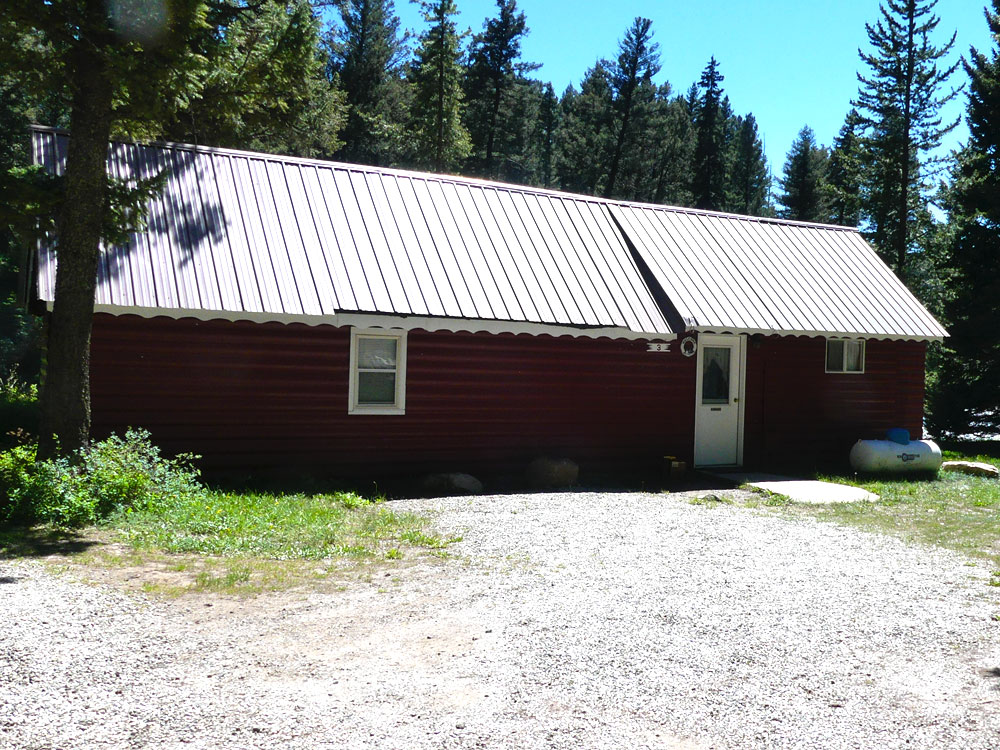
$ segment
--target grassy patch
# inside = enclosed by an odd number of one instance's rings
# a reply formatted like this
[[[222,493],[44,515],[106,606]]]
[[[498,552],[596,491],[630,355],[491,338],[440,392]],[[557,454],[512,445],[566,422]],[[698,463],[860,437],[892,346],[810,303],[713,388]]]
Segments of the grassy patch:
[[[404,556],[406,547],[440,549],[452,542],[427,532],[427,518],[416,514],[392,511],[385,503],[367,501],[352,493],[339,493],[315,495],[256,493],[207,492],[195,495],[179,495],[156,507],[142,510],[130,510],[110,516],[108,525],[117,530],[121,540],[138,549],[223,556],[250,556],[274,559],[314,559],[334,557],[396,559]]]
[[[909,541],[935,545],[954,550],[974,558],[986,560],[995,568],[1000,567],[1000,482],[994,479],[975,477],[952,472],[941,472],[936,478],[900,478],[869,480],[840,476],[827,476],[818,478],[861,487],[878,495],[880,499],[875,502],[841,503],[826,505],[788,504],[782,512],[800,516],[808,516],[896,536]],[[990,460],[956,453],[950,458],[969,460]]]
[[[116,511],[98,525],[72,531],[40,526],[0,530],[0,557],[40,557],[59,567],[67,565],[91,579],[119,584],[163,597],[194,593],[245,595],[351,580],[370,581],[373,575],[386,576],[382,569],[396,567],[420,556],[446,556],[448,546],[459,538],[442,538],[431,531],[428,518],[415,513],[393,511],[388,503],[368,501],[352,493],[305,494],[204,492],[181,494],[144,509]]]

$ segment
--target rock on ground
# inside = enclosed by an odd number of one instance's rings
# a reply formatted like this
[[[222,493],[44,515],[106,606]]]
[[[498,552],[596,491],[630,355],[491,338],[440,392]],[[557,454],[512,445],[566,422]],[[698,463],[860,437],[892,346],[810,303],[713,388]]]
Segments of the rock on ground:
[[[941,466],[941,470],[957,472],[978,476],[982,476],[996,478],[1000,478],[1000,469],[990,463],[966,461],[944,461]]]
[[[449,560],[425,559],[374,573],[371,580],[348,580],[343,591],[290,593],[239,600],[215,597],[148,600],[49,573],[41,563],[0,562],[0,746],[15,748],[977,748],[996,748],[1000,730],[999,590],[985,585],[990,572],[954,554],[820,523],[789,520],[726,505],[693,505],[676,496],[579,492],[404,501],[401,508],[433,513],[441,533],[465,535]]]

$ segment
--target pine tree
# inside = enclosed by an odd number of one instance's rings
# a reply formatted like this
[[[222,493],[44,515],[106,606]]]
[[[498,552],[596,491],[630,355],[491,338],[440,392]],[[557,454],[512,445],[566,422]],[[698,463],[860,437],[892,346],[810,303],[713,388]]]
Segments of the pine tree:
[[[461,121],[463,98],[461,85],[463,75],[461,41],[453,16],[458,12],[453,0],[423,0],[421,6],[424,18],[431,26],[419,37],[420,44],[412,70],[413,98],[411,113],[411,126],[415,148],[412,157],[413,164],[440,172],[455,170],[470,153],[471,146],[468,133]]]
[[[555,94],[551,83],[546,83],[543,87],[535,133],[535,140],[539,158],[538,181],[541,187],[555,187],[555,166],[557,142],[557,137],[560,121],[560,112],[559,101]]]
[[[938,385],[930,397],[930,421],[935,430],[952,434],[983,432],[994,434],[1000,429],[1000,313],[996,304],[1000,296],[1000,117],[1000,0],[992,0],[992,11],[987,9],[986,16],[994,47],[986,54],[972,48],[964,67],[970,77],[966,118],[971,138],[960,152],[947,202],[949,218],[953,228],[947,263],[951,273],[951,293],[945,308],[950,336],[946,341]]]
[[[752,113],[735,119],[734,126],[733,154],[729,173],[729,183],[727,203],[727,210],[742,214],[757,216],[767,215],[770,211],[769,203],[771,179],[762,141],[759,135],[756,121]]]
[[[344,143],[338,157],[347,161],[378,165],[394,163],[400,159],[403,147],[407,102],[404,74],[406,50],[406,36],[400,32],[400,21],[395,15],[393,0],[344,0],[340,5],[341,25],[331,39],[330,68],[344,90],[350,110],[342,136]]]
[[[326,55],[321,44],[320,23],[308,0],[265,0],[248,7],[229,2],[215,4],[208,16],[210,33],[201,53],[210,61],[209,71],[197,96],[191,97],[164,128],[164,134],[171,140],[227,147],[238,147],[304,156],[331,156],[342,144],[339,137],[347,112],[343,92],[333,86],[326,74]]]
[[[829,221],[837,225],[856,227],[860,222],[861,213],[862,145],[861,139],[862,127],[862,120],[855,109],[851,109],[835,140],[830,154],[829,165],[826,180],[828,191]]]
[[[615,132],[607,181],[604,190],[605,197],[615,195],[623,157],[627,150],[635,128],[634,121],[645,114],[642,110],[649,107],[657,92],[650,79],[660,70],[658,45],[652,41],[651,19],[636,17],[620,43],[617,63],[612,69],[611,83],[612,87]]]
[[[921,223],[928,219],[927,179],[940,169],[940,161],[927,157],[958,122],[943,123],[940,112],[942,106],[956,95],[955,89],[944,94],[938,93],[959,64],[942,68],[937,64],[952,50],[955,36],[942,46],[935,46],[930,40],[940,20],[931,13],[938,0],[886,0],[880,7],[881,19],[865,26],[873,51],[859,53],[863,62],[870,68],[870,75],[858,75],[861,86],[856,104],[867,130],[865,138],[866,167],[862,197],[862,212],[870,239],[885,259],[905,278],[908,271],[907,256],[917,250]]]
[[[691,191],[691,176],[696,138],[694,126],[688,106],[683,98],[677,97],[665,103],[652,130],[658,140],[652,150],[657,154],[656,172],[653,190],[647,199],[653,203],[665,203],[675,206],[692,206],[694,201]]]
[[[783,193],[777,198],[782,207],[778,214],[783,218],[805,221],[821,222],[828,220],[827,191],[825,185],[829,156],[826,148],[819,146],[816,142],[814,133],[809,126],[804,126],[800,131],[787,155],[782,178],[778,180]]]
[[[469,51],[469,66],[466,79],[466,122],[471,138],[474,170],[486,176],[495,177],[499,174],[496,163],[498,147],[501,152],[508,150],[510,140],[518,140],[518,122],[513,113],[504,109],[523,107],[532,92],[518,89],[519,80],[528,72],[537,69],[540,65],[519,61],[521,40],[528,32],[524,13],[518,11],[515,0],[497,0],[498,16],[486,19],[483,32],[474,36]],[[523,156],[518,148],[507,157],[515,161],[521,161]]]
[[[725,205],[726,169],[726,129],[727,119],[721,82],[725,79],[718,70],[718,63],[713,56],[703,72],[698,84],[700,93],[695,108],[696,143],[692,181],[692,192],[696,208],[719,210]]]
[[[562,117],[557,137],[558,155],[556,171],[561,189],[595,195],[602,191],[606,175],[604,166],[608,161],[612,147],[611,132],[613,97],[610,74],[604,61],[599,60],[585,75],[579,93],[569,86],[560,101]]]

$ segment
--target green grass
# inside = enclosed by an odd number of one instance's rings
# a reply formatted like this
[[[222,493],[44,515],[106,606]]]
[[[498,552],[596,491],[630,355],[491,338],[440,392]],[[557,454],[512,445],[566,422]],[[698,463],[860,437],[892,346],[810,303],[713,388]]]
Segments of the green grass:
[[[117,531],[121,540],[138,549],[188,554],[192,553],[222,556],[249,556],[280,560],[336,557],[398,559],[404,556],[406,547],[440,549],[453,542],[427,532],[428,519],[417,514],[393,511],[386,503],[368,501],[352,493],[300,494],[206,492],[174,497],[166,504],[147,510],[126,512],[111,516],[106,524]]]
[[[817,478],[861,487],[878,495],[880,499],[874,502],[841,503],[826,505],[789,504],[782,507],[781,512],[799,516],[807,516],[873,531],[894,535],[907,541],[941,546],[987,562],[995,569],[1000,569],[1000,481],[943,471],[936,477],[867,479],[849,476],[822,476]],[[979,460],[996,463],[996,459],[982,456],[971,456],[960,451],[949,451],[949,459]]]

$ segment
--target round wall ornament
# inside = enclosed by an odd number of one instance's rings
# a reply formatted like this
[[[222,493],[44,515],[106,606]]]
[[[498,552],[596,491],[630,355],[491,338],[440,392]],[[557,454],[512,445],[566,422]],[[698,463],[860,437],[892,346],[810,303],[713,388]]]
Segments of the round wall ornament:
[[[680,350],[684,356],[689,357],[694,355],[697,350],[697,345],[696,340],[692,337],[684,338],[680,343]]]

